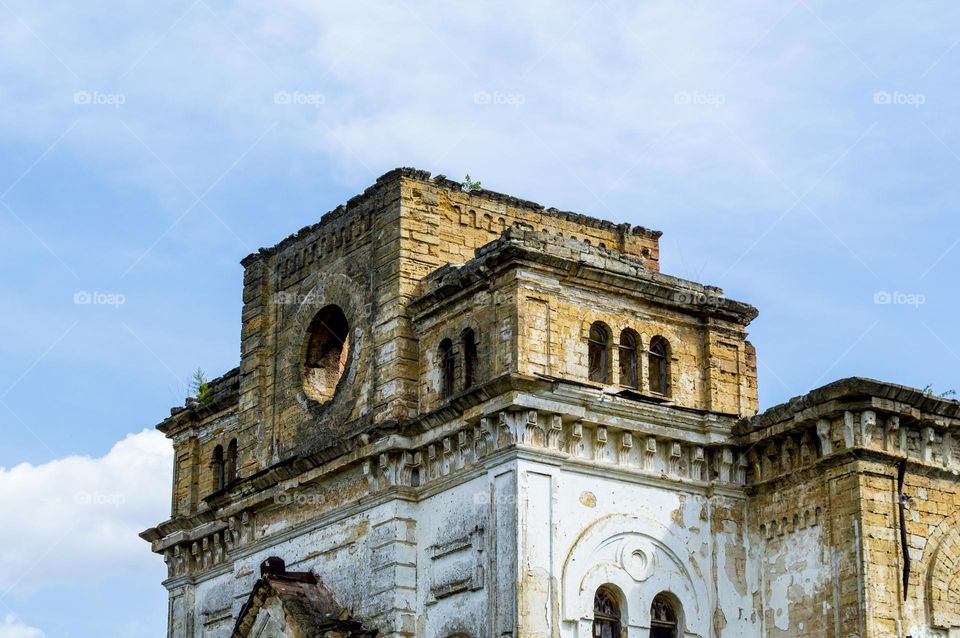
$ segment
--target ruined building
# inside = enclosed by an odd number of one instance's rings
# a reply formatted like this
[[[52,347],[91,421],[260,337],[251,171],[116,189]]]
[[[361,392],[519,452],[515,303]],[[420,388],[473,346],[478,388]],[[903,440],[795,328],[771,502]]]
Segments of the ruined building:
[[[356,636],[444,638],[533,637],[960,637],[960,404],[904,387],[860,378],[841,380],[758,414],[756,358],[745,331],[758,312],[747,304],[724,298],[721,290],[659,273],[659,232],[564,212],[489,191],[464,192],[461,184],[417,170],[398,168],[315,224],[245,259],[240,366],[212,382],[210,397],[176,409],[158,426],[176,447],[171,519],[141,534],[168,565],[169,637]]]

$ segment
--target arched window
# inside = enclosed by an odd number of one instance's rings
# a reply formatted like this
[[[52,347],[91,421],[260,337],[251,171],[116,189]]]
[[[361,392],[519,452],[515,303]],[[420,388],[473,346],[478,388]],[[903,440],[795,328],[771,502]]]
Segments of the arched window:
[[[453,395],[454,390],[454,381],[456,369],[455,355],[452,341],[449,339],[443,339],[440,344],[438,354],[441,376],[441,397],[445,399]]]
[[[341,308],[330,304],[319,311],[308,328],[303,367],[304,392],[308,398],[321,404],[330,401],[333,397],[346,367],[349,353],[349,324]]]
[[[609,589],[602,587],[596,591],[594,605],[593,638],[621,638],[621,611],[616,597]]]
[[[679,633],[678,616],[673,604],[667,596],[663,594],[659,594],[654,599],[651,609],[651,627],[650,638],[677,638]]]
[[[237,478],[237,471],[238,465],[237,461],[238,455],[238,444],[236,439],[232,439],[229,444],[227,450],[227,454],[225,464],[225,485],[229,485],[231,483]]]
[[[620,374],[619,381],[620,385],[632,388],[638,388],[639,384],[637,352],[639,341],[637,333],[630,329],[626,329],[621,333],[619,347],[619,370]]]
[[[669,344],[662,336],[656,336],[651,339],[648,357],[649,361],[649,388],[651,392],[665,396],[669,395],[670,385],[669,372]]]
[[[462,339],[464,358],[464,373],[463,388],[466,390],[473,386],[478,365],[477,344],[474,329],[468,328],[462,332]]]
[[[610,383],[609,349],[610,339],[609,330],[601,322],[595,322],[590,326],[588,349],[589,379],[596,382],[605,383]]]
[[[218,491],[224,488],[225,484],[225,465],[224,450],[222,445],[217,445],[214,449],[211,463],[214,475],[214,491]]]

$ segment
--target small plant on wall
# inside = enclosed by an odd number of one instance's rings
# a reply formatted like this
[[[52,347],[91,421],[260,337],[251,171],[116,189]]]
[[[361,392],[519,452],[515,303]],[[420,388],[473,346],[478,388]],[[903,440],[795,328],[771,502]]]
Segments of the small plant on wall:
[[[211,392],[209,383],[202,369],[198,368],[193,374],[190,386],[193,397],[201,404],[208,402],[211,397]]]
[[[462,189],[467,192],[478,190],[481,190],[481,182],[477,180],[472,180],[469,174],[467,174],[464,179]]]

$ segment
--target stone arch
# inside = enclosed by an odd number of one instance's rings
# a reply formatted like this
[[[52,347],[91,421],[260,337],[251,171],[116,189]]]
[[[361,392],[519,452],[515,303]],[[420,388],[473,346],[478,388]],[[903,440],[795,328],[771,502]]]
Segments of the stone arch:
[[[294,314],[289,337],[280,354],[280,368],[293,371],[297,400],[304,410],[319,419],[330,413],[341,413],[345,409],[349,410],[357,399],[355,380],[359,372],[361,360],[367,356],[364,344],[366,334],[365,327],[370,323],[365,315],[364,288],[348,276],[340,274],[328,274],[321,278],[314,272],[307,279],[303,288],[309,292],[295,298],[300,302]],[[304,380],[301,362],[312,322],[319,312],[329,306],[336,306],[342,311],[349,327],[350,346],[342,380],[338,381],[345,391],[338,391],[325,403],[321,404],[310,399],[303,390]]]
[[[922,561],[924,593],[924,601],[931,626],[944,629],[960,629],[960,511],[951,517],[943,521],[929,537]]]
[[[623,623],[625,627],[649,628],[651,623],[651,603],[657,594],[668,593],[683,610],[685,631],[708,636],[709,628],[707,621],[709,594],[703,579],[693,577],[681,555],[686,551],[682,542],[665,525],[642,515],[615,514],[597,520],[586,529],[566,557],[561,576],[561,606],[563,620],[577,623],[586,630],[592,621],[594,595],[599,586],[623,593]]]

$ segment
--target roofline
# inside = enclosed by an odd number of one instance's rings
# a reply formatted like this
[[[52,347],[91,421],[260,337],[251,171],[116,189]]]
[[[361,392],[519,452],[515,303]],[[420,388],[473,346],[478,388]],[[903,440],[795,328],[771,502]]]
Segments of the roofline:
[[[767,409],[755,416],[744,419],[742,423],[749,432],[791,420],[804,411],[829,402],[839,400],[850,401],[867,398],[878,398],[911,406],[921,412],[951,419],[960,419],[960,402],[939,397],[919,389],[864,377],[848,377],[830,383]]]
[[[365,202],[387,185],[404,178],[431,183],[440,188],[457,191],[461,191],[490,200],[504,203],[554,217],[558,219],[609,231],[623,230],[625,234],[645,236],[657,239],[662,236],[663,232],[625,223],[618,224],[611,221],[583,214],[545,206],[536,202],[485,189],[464,191],[463,183],[452,180],[443,175],[431,176],[430,171],[409,167],[398,167],[387,172],[376,179],[375,183],[337,207],[324,214],[319,222],[304,227],[270,247],[263,247],[241,260],[241,264],[245,267],[256,261],[271,257],[299,239],[341,218]]]
[[[713,316],[735,321],[745,328],[758,316],[758,310],[749,304],[725,298],[721,288],[686,280],[647,269],[643,260],[626,254],[568,239],[558,239],[547,233],[509,228],[500,237],[477,249],[475,258],[463,265],[449,264],[434,271],[426,277],[424,285],[412,301],[411,311],[417,316],[430,311],[437,303],[477,283],[488,283],[490,269],[521,262],[530,262],[567,272],[576,268],[579,276],[590,278],[595,273],[602,273],[605,278],[613,276],[624,289],[629,289],[661,304],[692,315]],[[681,300],[686,297],[695,298],[700,296],[716,302],[692,304]],[[548,250],[554,248],[567,254]],[[610,285],[611,281],[605,279],[603,283]]]

